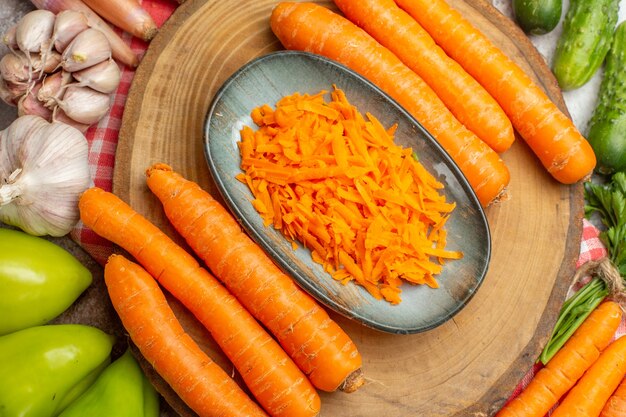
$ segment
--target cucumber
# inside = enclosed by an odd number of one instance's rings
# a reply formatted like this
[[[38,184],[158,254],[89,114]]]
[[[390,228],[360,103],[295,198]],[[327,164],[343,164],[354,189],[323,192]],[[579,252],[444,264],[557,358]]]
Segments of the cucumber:
[[[616,29],[610,51],[607,56],[604,75],[598,95],[598,103],[590,119],[587,138],[596,155],[597,161],[596,171],[602,174],[611,174],[617,171],[626,171],[626,22],[622,22]]]
[[[525,33],[533,35],[539,35],[547,33],[553,30],[557,25],[560,20],[562,11],[562,0],[513,0],[512,3],[515,20]]]
[[[586,83],[595,73],[601,65],[610,47],[611,40],[618,17],[619,0],[571,0],[569,9],[564,20],[563,31],[557,43],[553,63],[553,71],[560,86],[564,90],[571,90],[579,87]]]

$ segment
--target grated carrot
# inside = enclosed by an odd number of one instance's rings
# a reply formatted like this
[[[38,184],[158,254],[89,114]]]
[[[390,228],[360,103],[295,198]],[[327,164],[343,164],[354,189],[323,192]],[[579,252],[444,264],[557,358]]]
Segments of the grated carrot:
[[[462,252],[446,250],[446,234],[444,226],[456,204],[446,201],[441,191],[445,187],[416,160],[411,149],[402,148],[394,143],[395,126],[387,129],[371,114],[362,115],[347,99],[343,91],[335,87],[328,103],[324,98],[326,91],[313,95],[295,93],[278,101],[275,110],[266,104],[254,109],[251,116],[258,129],[244,126],[239,144],[242,172],[237,178],[248,186],[254,195],[253,205],[262,217],[266,226],[271,225],[282,232],[295,245],[297,240],[311,251],[313,260],[321,265],[337,280],[345,284],[352,282],[362,286],[377,299],[384,299],[393,304],[401,303],[401,286],[403,282],[439,287],[434,275],[439,274],[445,261],[462,258]]]

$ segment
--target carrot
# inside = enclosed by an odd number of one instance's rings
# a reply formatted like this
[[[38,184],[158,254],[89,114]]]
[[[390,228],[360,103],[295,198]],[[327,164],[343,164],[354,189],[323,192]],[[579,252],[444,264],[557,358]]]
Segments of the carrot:
[[[611,341],[621,321],[622,313],[620,306],[616,302],[608,301],[597,307],[553,358],[540,370],[522,393],[507,404],[497,413],[496,417],[543,417],[559,400],[566,392],[572,388],[585,372],[598,358],[601,352]]]
[[[130,48],[113,30],[106,22],[84,3],[80,0],[30,0],[38,9],[45,9],[57,14],[65,10],[73,10],[81,12],[86,16],[90,27],[100,30],[108,38],[112,51],[112,56],[120,62],[132,68],[137,67],[139,60],[136,54]]]
[[[498,154],[462,125],[452,114],[427,84],[392,53],[347,19],[321,6],[311,3],[294,3],[284,2],[278,4],[272,12],[270,22],[273,32],[287,49],[297,49],[319,54],[340,62],[371,81],[397,101],[427,129],[450,155],[465,175],[478,197],[482,205],[486,206],[502,196],[510,178],[509,172]]]
[[[265,226],[272,224],[291,241],[298,240],[311,250],[312,259],[343,284],[352,282],[362,286],[374,297],[395,304],[401,303],[402,282],[438,287],[436,276],[442,271],[445,260],[462,258],[462,252],[446,250],[446,231],[444,227],[455,206],[441,192],[445,185],[437,180],[412,155],[412,150],[394,144],[395,125],[387,130],[371,113],[364,116],[348,100],[342,90],[334,86],[329,103],[324,98],[325,91],[312,95],[296,93],[279,99],[275,111],[268,105],[253,109],[250,117],[260,128],[254,131],[246,125],[241,131],[240,152],[242,173],[236,177],[248,186],[255,198],[252,203],[264,220]]]
[[[271,416],[314,416],[319,412],[320,400],[315,390],[305,376],[275,341],[231,294],[187,252],[175,244],[169,237],[113,194],[94,187],[84,192],[79,201],[79,207],[82,221],[99,235],[119,245],[131,254],[159,283],[188,308],[209,331],[226,355],[241,374],[244,381],[257,400]]]
[[[287,352],[307,375],[315,386],[326,391],[341,389],[350,393],[364,382],[360,368],[363,360],[351,339],[312,298],[297,286],[292,279],[283,273],[262,250],[242,230],[230,213],[195,183],[185,179],[164,164],[156,164],[147,170],[147,182],[150,189],[162,201],[167,218],[211,269],[239,299],[274,335]]]
[[[136,0],[81,0],[86,4],[103,18],[114,25],[139,38],[145,41],[149,41],[157,34],[158,30],[156,24],[150,15]]]
[[[169,306],[163,293],[155,281],[144,269],[120,255],[112,255],[104,267],[104,278],[111,301],[131,339],[146,359],[189,407],[193,409],[199,416],[267,416],[256,403],[251,400],[225,371],[206,355],[184,330]]]
[[[607,401],[623,379],[626,372],[626,337],[620,337],[607,347],[596,361],[572,389],[552,414],[552,417],[598,417]]]
[[[412,16],[426,30],[451,58],[455,60],[487,90],[501,106],[510,119],[514,127],[536,155],[549,173],[556,179],[565,184],[571,184],[588,177],[596,165],[595,155],[590,145],[576,128],[573,123],[520,68],[457,11],[447,4],[445,0],[394,0],[398,5]]]
[[[626,378],[624,378],[616,390],[609,399],[602,410],[600,417],[626,417]]]
[[[456,62],[452,59],[436,44],[432,38],[414,19],[395,4],[393,0],[334,0],[334,2],[346,16],[392,52],[427,83],[461,123],[497,152],[503,152],[511,146],[514,140],[514,132],[510,121],[500,106],[487,91]]]

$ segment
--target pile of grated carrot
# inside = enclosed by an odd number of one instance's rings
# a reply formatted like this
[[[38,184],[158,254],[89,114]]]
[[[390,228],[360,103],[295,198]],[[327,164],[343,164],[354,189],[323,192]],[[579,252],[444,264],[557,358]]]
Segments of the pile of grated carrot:
[[[324,269],[344,284],[352,281],[364,287],[377,299],[384,299],[393,304],[401,303],[401,282],[439,287],[435,277],[441,270],[445,260],[462,258],[462,252],[446,250],[446,232],[444,225],[456,205],[446,201],[440,190],[444,187],[414,157],[410,148],[405,149],[395,144],[393,138],[396,126],[387,129],[371,114],[362,115],[347,99],[343,91],[334,86],[329,103],[325,101],[326,90],[314,95],[293,94],[280,99],[275,110],[266,104],[254,109],[251,116],[258,129],[245,126],[241,131],[241,140],[238,144],[243,172],[236,179],[248,185],[254,196],[253,205],[262,217],[266,226],[271,224],[285,235],[295,247],[297,240],[310,250],[314,261],[323,265]]]

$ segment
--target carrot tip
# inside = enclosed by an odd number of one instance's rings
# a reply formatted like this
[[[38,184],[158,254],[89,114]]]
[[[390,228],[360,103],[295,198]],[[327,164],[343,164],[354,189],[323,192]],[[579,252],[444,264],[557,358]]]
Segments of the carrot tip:
[[[351,373],[341,384],[339,387],[339,390],[346,393],[350,393],[354,392],[359,388],[365,383],[365,379],[363,374],[362,369],[359,368]]]

